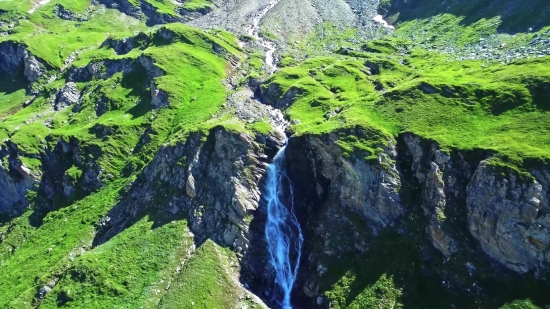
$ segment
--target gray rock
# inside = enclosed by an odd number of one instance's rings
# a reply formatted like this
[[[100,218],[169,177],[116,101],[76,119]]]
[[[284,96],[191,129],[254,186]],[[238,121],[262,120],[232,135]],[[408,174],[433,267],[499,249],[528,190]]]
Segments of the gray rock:
[[[34,175],[21,161],[18,156],[19,152],[15,146],[8,142],[7,146],[0,146],[0,188],[3,188],[0,191],[0,215],[6,216],[10,217],[20,215],[24,208],[28,206],[28,201],[26,197],[27,190],[34,190],[38,183],[39,179],[39,175]]]
[[[24,57],[24,74],[30,83],[37,81],[45,72],[44,68],[42,66],[35,57],[31,55],[27,52],[25,52]]]
[[[80,92],[77,87],[77,85],[73,82],[67,82],[61,89],[57,95],[57,99],[56,99],[54,107],[56,110],[60,110],[72,105],[76,104],[80,99]]]
[[[319,296],[320,297],[317,297],[316,302],[317,306],[318,304],[319,306],[323,304],[324,300],[324,298]]]
[[[295,206],[304,217],[308,218],[307,232],[304,236],[317,246],[310,252],[306,252],[308,261],[307,278],[303,286],[303,292],[314,300],[318,295],[318,277],[323,275],[318,270],[323,268],[320,261],[348,254],[358,254],[368,250],[372,237],[380,233],[383,228],[392,224],[407,212],[401,203],[399,193],[401,182],[395,163],[397,154],[394,141],[390,141],[383,151],[377,161],[365,161],[366,154],[344,156],[338,142],[338,132],[322,136],[308,135],[290,138],[286,151],[287,170],[295,188],[300,194],[295,201]],[[360,129],[353,129],[353,132],[345,132],[359,136],[365,135]]]
[[[0,70],[10,75],[16,75],[21,71],[30,83],[34,82],[44,75],[46,71],[45,65],[39,61],[27,50],[25,46],[9,41],[0,43]]]
[[[254,214],[260,201],[260,192],[258,185],[265,172],[267,164],[261,162],[261,149],[248,134],[229,133],[222,128],[215,128],[207,136],[197,133],[191,134],[185,142],[178,142],[171,146],[163,146],[145,169],[130,191],[128,198],[120,202],[109,215],[112,219],[104,228],[101,239],[106,239],[125,226],[123,222],[127,222],[128,218],[134,218],[141,212],[153,207],[162,214],[176,207],[178,212],[188,214],[190,227],[198,242],[209,238],[221,244],[235,248],[241,248],[244,255],[250,246],[248,225],[244,219]],[[170,197],[159,199],[157,188],[171,188],[172,192]]]
[[[158,89],[156,84],[153,82],[151,82],[151,103],[150,103],[153,107],[158,108],[163,107],[168,105],[168,94],[164,91],[160,89]]]
[[[403,135],[403,139],[407,147],[407,151],[412,158],[412,164],[411,168],[422,189],[422,200],[420,204],[428,223],[426,227],[426,232],[434,247],[445,256],[448,257],[457,251],[457,242],[444,227],[447,220],[445,213],[449,211],[449,204],[456,208],[457,199],[461,199],[464,194],[465,187],[471,176],[469,173],[469,165],[463,161],[461,157],[454,158],[440,149],[436,143],[425,141],[415,135],[407,133]]]
[[[478,240],[481,247],[487,254],[508,268],[520,273],[525,273],[534,269],[539,275],[547,270],[550,260],[548,253],[550,245],[550,219],[545,214],[550,210],[548,204],[548,186],[546,182],[543,186],[539,181],[522,176],[511,170],[502,171],[484,161],[479,166],[468,188],[467,194],[468,218],[468,228],[474,238]],[[550,176],[549,172],[537,171],[537,175],[546,180]]]

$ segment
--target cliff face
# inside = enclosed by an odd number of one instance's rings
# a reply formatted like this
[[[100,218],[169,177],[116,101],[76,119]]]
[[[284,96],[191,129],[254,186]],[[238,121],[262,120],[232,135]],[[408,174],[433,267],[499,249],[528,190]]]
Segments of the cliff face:
[[[38,182],[38,175],[34,175],[29,168],[23,164],[18,156],[18,150],[15,145],[11,144],[9,146],[0,148],[0,186],[3,188],[0,193],[0,215],[10,217],[20,215],[24,208],[27,207],[29,202],[26,197],[27,191],[34,189]]]
[[[31,83],[37,81],[46,71],[49,67],[41,62],[30,53],[25,46],[12,42],[8,41],[0,43],[0,54],[2,57],[0,60],[0,70],[3,74],[14,75],[23,73],[26,79]]]
[[[258,206],[261,194],[258,186],[265,172],[267,158],[260,150],[260,145],[254,141],[253,137],[246,134],[231,133],[221,128],[216,128],[207,135],[199,133],[191,133],[185,142],[178,142],[174,145],[164,145],[127,192],[127,196],[108,214],[109,220],[96,239],[97,244],[103,243],[120,231],[148,209],[153,209],[167,216],[181,214],[188,218],[191,230],[195,235],[195,241],[200,244],[208,238],[245,254],[250,244],[247,220],[251,220]]]
[[[304,307],[314,306],[325,307],[335,299],[326,299],[326,282],[331,276],[330,270],[339,259],[377,254],[372,246],[384,229],[396,229],[402,233],[421,238],[436,251],[424,257],[424,263],[437,263],[443,260],[463,261],[468,269],[477,271],[469,280],[460,279],[461,271],[453,270],[431,273],[441,278],[458,293],[467,290],[472,283],[483,289],[483,277],[498,276],[499,269],[506,268],[519,275],[532,271],[540,278],[544,278],[548,270],[547,253],[549,235],[547,228],[547,173],[536,169],[529,175],[520,175],[514,169],[490,166],[491,153],[480,150],[466,151],[442,150],[436,143],[409,133],[401,135],[396,141],[392,140],[376,160],[365,160],[365,153],[358,152],[346,157],[337,143],[339,138],[337,132],[326,135],[307,135],[290,138],[287,150],[287,162],[290,175],[294,182],[297,210],[306,241],[298,287],[294,294],[305,302]],[[405,217],[416,218],[416,213],[424,216],[406,224]],[[345,133],[361,136],[361,129]]]
[[[391,224],[407,212],[401,203],[399,193],[401,183],[399,173],[396,168],[397,154],[394,143],[389,145],[375,162],[367,162],[364,158],[365,153],[359,153],[346,157],[337,143],[340,135],[336,132],[325,136],[307,136],[294,137],[289,140],[286,157],[290,176],[295,187],[295,203],[299,219],[304,228],[305,248],[303,254],[303,264],[299,278],[301,289],[296,293],[310,298],[310,305],[323,305],[323,301],[317,302],[317,298],[324,296],[320,284],[329,266],[325,262],[352,254],[360,255],[369,249],[372,239],[378,235],[383,228]],[[365,133],[360,129],[344,132],[360,136]]]
[[[416,172],[416,177],[423,186],[423,209],[430,223],[428,228],[434,247],[448,257],[457,250],[456,242],[449,233],[445,233],[441,226],[449,225],[447,221],[454,226],[468,231],[484,252],[507,268],[522,274],[533,270],[540,276],[548,268],[546,252],[548,242],[547,203],[548,198],[547,173],[543,167],[521,175],[514,169],[491,166],[490,154],[483,155],[482,150],[477,156],[477,160],[465,160],[471,154],[460,152],[450,155],[438,149],[437,144],[433,144],[428,154],[419,147],[421,140],[417,137],[405,134],[404,139],[413,158],[412,170]],[[446,214],[462,214],[448,217]],[[458,219],[465,216],[465,221]]]
[[[509,170],[503,171],[491,166],[486,162],[481,162],[467,188],[468,229],[477,241],[484,252],[508,268],[519,273],[526,273],[533,270],[539,278],[545,278],[548,272],[549,260],[548,250],[550,243],[548,207],[548,171],[543,168],[531,171],[531,175],[521,175]]]
[[[191,133],[184,141],[162,146],[155,157],[128,190],[124,197],[104,218],[104,223],[94,241],[95,246],[100,245],[130,226],[144,214],[150,212],[157,213],[161,221],[176,217],[187,217],[190,230],[193,234],[195,245],[199,246],[207,240],[211,240],[224,247],[229,247],[241,257],[241,280],[256,290],[264,291],[265,285],[269,285],[273,278],[267,258],[267,251],[264,238],[265,208],[261,200],[263,182],[269,158],[264,153],[264,148],[281,147],[284,142],[284,135],[274,133],[259,139],[247,133],[230,132],[219,126],[206,133]]]

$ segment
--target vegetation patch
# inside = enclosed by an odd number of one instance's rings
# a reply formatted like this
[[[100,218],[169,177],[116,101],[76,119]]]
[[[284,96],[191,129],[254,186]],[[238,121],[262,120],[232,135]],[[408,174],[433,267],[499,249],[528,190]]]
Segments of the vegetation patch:
[[[520,166],[524,160],[546,160],[550,155],[547,146],[550,127],[546,84],[550,83],[549,57],[517,61],[509,65],[497,64],[486,66],[477,61],[450,61],[443,56],[419,50],[415,50],[404,56],[389,55],[379,52],[355,52],[352,57],[343,55],[336,57],[315,58],[305,61],[298,66],[282,69],[263,85],[267,100],[275,104],[292,101],[284,113],[295,122],[291,129],[298,134],[313,133],[317,134],[333,132],[340,128],[360,127],[376,129],[381,133],[376,135],[382,145],[387,143],[388,136],[409,132],[437,141],[443,147],[462,149],[483,149],[495,151],[506,157],[513,158]]]

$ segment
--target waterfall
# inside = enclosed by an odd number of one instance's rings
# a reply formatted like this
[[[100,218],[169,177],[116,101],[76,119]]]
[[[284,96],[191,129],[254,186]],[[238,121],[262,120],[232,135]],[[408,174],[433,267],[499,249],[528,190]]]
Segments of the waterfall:
[[[290,294],[298,272],[301,250],[303,239],[301,228],[294,213],[293,202],[293,191],[291,183],[284,170],[284,160],[285,146],[280,149],[274,158],[274,161],[268,166],[267,177],[267,182],[265,190],[265,197],[268,204],[268,213],[265,231],[267,241],[270,255],[270,261],[276,272],[275,284],[273,296],[283,309],[291,309]]]

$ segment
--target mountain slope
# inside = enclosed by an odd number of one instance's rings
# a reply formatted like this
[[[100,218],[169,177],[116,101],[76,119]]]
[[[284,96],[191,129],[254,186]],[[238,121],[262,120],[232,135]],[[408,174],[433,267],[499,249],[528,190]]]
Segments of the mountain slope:
[[[281,190],[281,199],[290,201],[303,232],[304,244],[291,300],[294,308],[548,308],[550,165],[550,14],[547,2],[395,0],[282,1],[30,0],[0,2],[0,281],[0,308],[106,307],[123,308],[279,308],[278,282],[264,235],[267,216],[265,183],[274,154],[285,144],[285,168],[293,193]],[[394,26],[385,25],[378,13]]]

